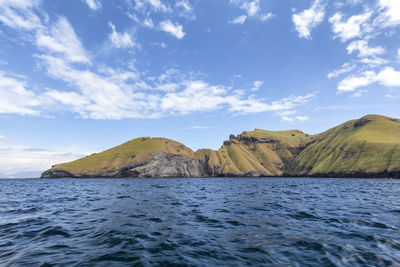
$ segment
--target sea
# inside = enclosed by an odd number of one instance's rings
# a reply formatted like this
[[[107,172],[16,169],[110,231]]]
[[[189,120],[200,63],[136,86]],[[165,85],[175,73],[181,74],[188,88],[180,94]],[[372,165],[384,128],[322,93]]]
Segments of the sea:
[[[161,178],[139,179],[0,179],[0,266],[259,266],[400,266],[400,180],[384,179],[271,178]]]

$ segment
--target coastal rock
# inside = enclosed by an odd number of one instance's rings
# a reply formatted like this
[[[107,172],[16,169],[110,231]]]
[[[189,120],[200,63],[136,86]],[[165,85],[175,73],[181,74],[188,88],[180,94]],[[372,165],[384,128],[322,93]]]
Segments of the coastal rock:
[[[209,176],[209,174],[206,163],[200,160],[183,155],[169,154],[165,152],[159,152],[149,161],[140,166],[128,167],[123,169],[120,176],[127,177],[200,177]]]
[[[56,178],[71,177],[75,177],[71,172],[63,170],[55,169],[50,169],[42,173],[41,178]]]

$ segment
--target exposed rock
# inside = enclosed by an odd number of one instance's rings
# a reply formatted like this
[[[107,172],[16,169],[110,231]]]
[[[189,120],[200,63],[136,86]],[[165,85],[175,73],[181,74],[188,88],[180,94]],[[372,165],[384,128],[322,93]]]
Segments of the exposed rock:
[[[42,173],[41,178],[55,178],[72,177],[76,177],[71,173],[69,172],[64,170],[54,169],[50,169]]]
[[[371,119],[367,116],[365,116],[359,119],[354,123],[354,127],[359,127],[364,125],[372,121],[372,119]]]
[[[164,152],[159,152],[149,161],[140,166],[129,167],[123,171],[122,176],[127,177],[200,177],[209,176],[208,167],[206,163],[200,160],[182,155],[169,154]]]
[[[152,159],[146,162],[138,163],[115,170],[107,170],[95,173],[85,173],[73,174],[67,171],[58,169],[51,169],[44,172],[41,177],[44,178],[78,177],[88,178],[97,177],[199,177],[210,176],[207,162],[183,155],[169,154],[165,152],[158,152]]]

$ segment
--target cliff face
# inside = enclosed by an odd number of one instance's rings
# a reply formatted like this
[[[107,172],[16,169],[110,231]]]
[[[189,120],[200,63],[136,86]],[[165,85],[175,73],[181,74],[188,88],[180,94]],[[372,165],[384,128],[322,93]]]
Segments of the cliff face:
[[[393,177],[400,178],[400,120],[376,115],[369,115],[357,120],[353,120],[316,135],[308,135],[299,130],[281,131],[268,131],[257,129],[253,131],[245,132],[237,136],[231,135],[228,141],[225,141],[219,150],[202,149],[195,152],[178,142],[162,138],[138,138],[116,147],[72,162],[56,165],[42,174],[42,178],[77,177],[204,177],[227,176],[253,177],[268,176],[307,176],[330,177]]]
[[[155,154],[154,157],[147,161],[134,163],[112,170],[92,172],[78,172],[72,173],[67,171],[54,168],[48,170],[42,174],[42,178],[78,177],[84,177],[88,178],[99,177],[200,177],[209,176],[209,173],[206,162],[201,160],[183,155],[169,154],[162,151]]]

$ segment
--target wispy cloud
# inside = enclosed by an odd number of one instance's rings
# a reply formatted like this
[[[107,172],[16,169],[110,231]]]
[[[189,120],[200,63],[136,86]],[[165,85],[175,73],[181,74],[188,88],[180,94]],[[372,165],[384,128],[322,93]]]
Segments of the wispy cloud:
[[[293,110],[287,110],[289,111],[285,111],[277,112],[276,115],[278,115],[283,121],[291,123],[298,122],[303,122],[308,120],[311,119],[307,116],[296,115],[297,113],[297,111]]]
[[[46,53],[59,54],[71,62],[86,63],[90,63],[90,58],[89,60],[88,54],[83,47],[73,28],[69,22],[65,17],[60,17],[55,24],[48,28],[42,26],[37,30],[36,37],[36,45],[40,48]]]
[[[115,25],[110,22],[109,23],[110,28],[111,26],[112,31],[109,35],[109,38],[112,44],[117,48],[126,48],[135,47],[135,43],[132,40],[130,35],[126,32],[120,33],[116,31],[115,26]]]
[[[42,103],[42,99],[36,94],[32,91],[26,89],[26,82],[18,78],[10,76],[5,73],[0,71],[0,113],[16,114],[25,115],[36,115],[40,114],[39,108]]]
[[[355,69],[356,67],[356,65],[348,63],[344,63],[341,68],[335,70],[329,73],[328,72],[327,78],[332,79],[330,78],[334,78],[340,75],[351,71]]]
[[[271,19],[275,16],[273,13],[269,12],[270,13],[267,13],[260,15],[260,21],[263,22],[267,21]]]
[[[103,65],[94,64],[90,59],[86,50],[76,34],[72,25],[65,17],[59,17],[54,24],[51,20],[44,22],[39,21],[36,28],[21,28],[33,35],[32,43],[42,52],[35,55],[39,68],[43,69],[48,76],[65,83],[66,87],[62,90],[48,88],[36,93],[28,88],[25,82],[2,73],[0,85],[4,90],[0,91],[1,97],[5,102],[0,108],[3,113],[12,113],[37,115],[50,110],[52,106],[57,106],[57,110],[65,109],[70,112],[78,113],[82,118],[103,119],[146,118],[156,118],[165,116],[222,110],[236,114],[243,114],[267,112],[295,111],[296,108],[309,102],[315,94],[303,96],[293,96],[270,102],[252,95],[246,95],[245,91],[229,86],[210,83],[192,73],[186,74],[182,73],[178,70],[169,70],[158,77],[152,78],[130,66],[129,70],[114,68]],[[125,35],[116,31],[114,24],[109,23],[112,31],[109,37],[114,44],[119,47],[129,47],[133,45],[133,41]],[[167,20],[160,23],[160,29],[169,33],[179,39],[184,38],[183,26]],[[40,6],[23,6],[22,10],[34,18]],[[159,1],[146,1],[156,9],[163,9]],[[255,81],[252,89],[257,89],[262,85],[262,81]],[[255,14],[256,10],[250,5],[247,14]],[[9,24],[13,28],[15,24]]]
[[[343,19],[344,15],[340,12],[334,14],[329,20],[332,25],[332,29],[335,38],[340,38],[342,42],[355,38],[360,37],[364,34],[373,30],[368,26],[368,22],[373,12],[368,10],[363,13],[359,15],[350,16],[347,20]]]
[[[247,16],[245,15],[241,15],[230,21],[230,23],[235,24],[244,24],[245,20],[246,22]]]
[[[370,85],[374,83],[378,83],[387,87],[400,87],[400,71],[396,71],[391,67],[386,67],[378,73],[371,71],[366,71],[360,74],[347,77],[338,84],[338,90],[343,92],[356,90],[357,88],[364,87]]]
[[[192,129],[210,129],[213,127],[205,126],[193,126]]]
[[[260,88],[264,83],[263,81],[256,80],[255,82],[254,80],[253,87],[251,88],[252,89],[250,90],[254,92],[259,90]]]
[[[354,53],[352,52],[358,51],[358,56],[361,57],[367,57],[380,55],[386,52],[384,48],[380,46],[374,47],[370,47],[368,46],[368,42],[365,40],[358,40],[352,42],[347,46],[347,50],[349,54]]]
[[[102,6],[99,0],[81,0],[85,2],[90,9],[95,11],[101,9],[102,7]]]
[[[275,15],[270,12],[265,13],[263,14],[259,14],[261,13],[261,9],[260,0],[230,0],[230,4],[243,10],[245,13],[229,21],[229,23],[236,24],[243,24],[245,23],[247,19],[251,19],[258,20],[262,22],[268,21],[269,20],[273,18],[274,16]]]
[[[18,145],[0,145],[0,172],[6,175],[10,175],[19,172],[41,172],[49,168],[53,165],[61,162],[65,162],[77,159],[86,155],[91,154],[72,150],[64,149],[57,151]]]
[[[317,26],[323,21],[325,14],[325,5],[321,4],[321,0],[315,0],[313,4],[310,8],[298,13],[292,15],[292,20],[295,25],[296,30],[300,38],[311,39],[311,30]]]
[[[179,39],[181,39],[185,36],[185,32],[183,30],[183,26],[179,24],[175,24],[170,21],[171,20],[165,20],[167,21],[162,21],[160,24],[160,30],[164,31],[174,36]]]

